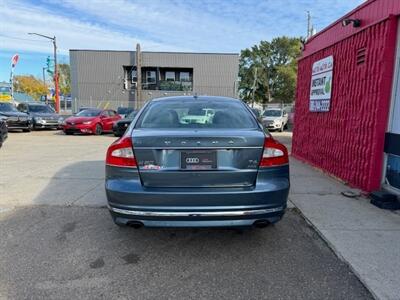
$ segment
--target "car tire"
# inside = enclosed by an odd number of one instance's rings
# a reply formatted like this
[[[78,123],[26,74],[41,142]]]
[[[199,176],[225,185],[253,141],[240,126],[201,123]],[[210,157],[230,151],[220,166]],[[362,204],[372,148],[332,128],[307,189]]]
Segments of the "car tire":
[[[281,132],[283,132],[285,128],[284,129],[284,125],[283,122],[279,130]]]
[[[31,132],[31,128],[27,127],[29,128],[23,129],[23,132]]]
[[[100,124],[96,124],[94,134],[97,135],[101,135],[103,131],[102,126]]]
[[[64,131],[66,132],[63,132],[67,135],[73,135],[73,132]]]

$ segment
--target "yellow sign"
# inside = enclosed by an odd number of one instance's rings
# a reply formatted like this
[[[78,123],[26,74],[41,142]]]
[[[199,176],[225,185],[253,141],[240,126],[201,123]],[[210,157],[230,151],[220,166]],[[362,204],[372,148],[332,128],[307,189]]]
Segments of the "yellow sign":
[[[0,101],[3,102],[11,102],[12,99],[10,94],[0,94]]]

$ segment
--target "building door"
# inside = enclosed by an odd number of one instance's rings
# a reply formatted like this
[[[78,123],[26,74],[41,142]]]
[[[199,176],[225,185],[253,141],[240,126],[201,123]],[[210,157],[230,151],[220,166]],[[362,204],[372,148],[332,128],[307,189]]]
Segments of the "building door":
[[[391,108],[388,129],[385,138],[385,166],[384,175],[385,173],[384,181],[384,185],[395,191],[400,193],[400,35],[400,28],[398,28],[397,48],[396,55],[396,61],[395,74],[393,88]]]

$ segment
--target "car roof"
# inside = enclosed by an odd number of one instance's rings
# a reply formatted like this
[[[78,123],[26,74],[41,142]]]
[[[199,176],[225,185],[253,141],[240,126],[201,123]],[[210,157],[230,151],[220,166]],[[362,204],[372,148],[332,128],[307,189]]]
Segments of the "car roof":
[[[195,99],[195,100],[200,101],[242,101],[240,100],[235,98],[218,96],[168,96],[170,97],[166,97],[156,98],[152,99],[151,102],[166,101],[178,101],[176,100],[183,101],[191,101]]]
[[[44,103],[34,102],[26,102],[22,104],[26,104],[31,106],[35,105],[42,106],[46,106],[48,105]]]

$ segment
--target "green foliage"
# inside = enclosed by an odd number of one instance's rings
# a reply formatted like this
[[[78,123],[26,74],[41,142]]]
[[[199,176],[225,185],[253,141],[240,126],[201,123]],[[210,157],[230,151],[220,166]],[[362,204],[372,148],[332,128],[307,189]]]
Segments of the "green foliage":
[[[291,38],[285,37],[274,38],[271,42],[265,41],[261,41],[258,45],[242,50],[241,53],[239,68],[239,74],[240,78],[239,91],[241,98],[248,102],[253,102],[253,96],[255,102],[263,103],[273,101],[293,102],[294,98],[296,85],[297,67],[297,58],[300,54],[301,44],[300,38]]]
[[[14,79],[14,90],[18,92],[22,92],[27,94],[34,98],[36,100],[37,100],[43,95],[47,94],[47,88],[43,83],[43,82],[33,76],[15,76]]]
[[[59,84],[61,94],[65,95],[69,95],[71,92],[71,85],[70,66],[67,64],[58,64]]]

